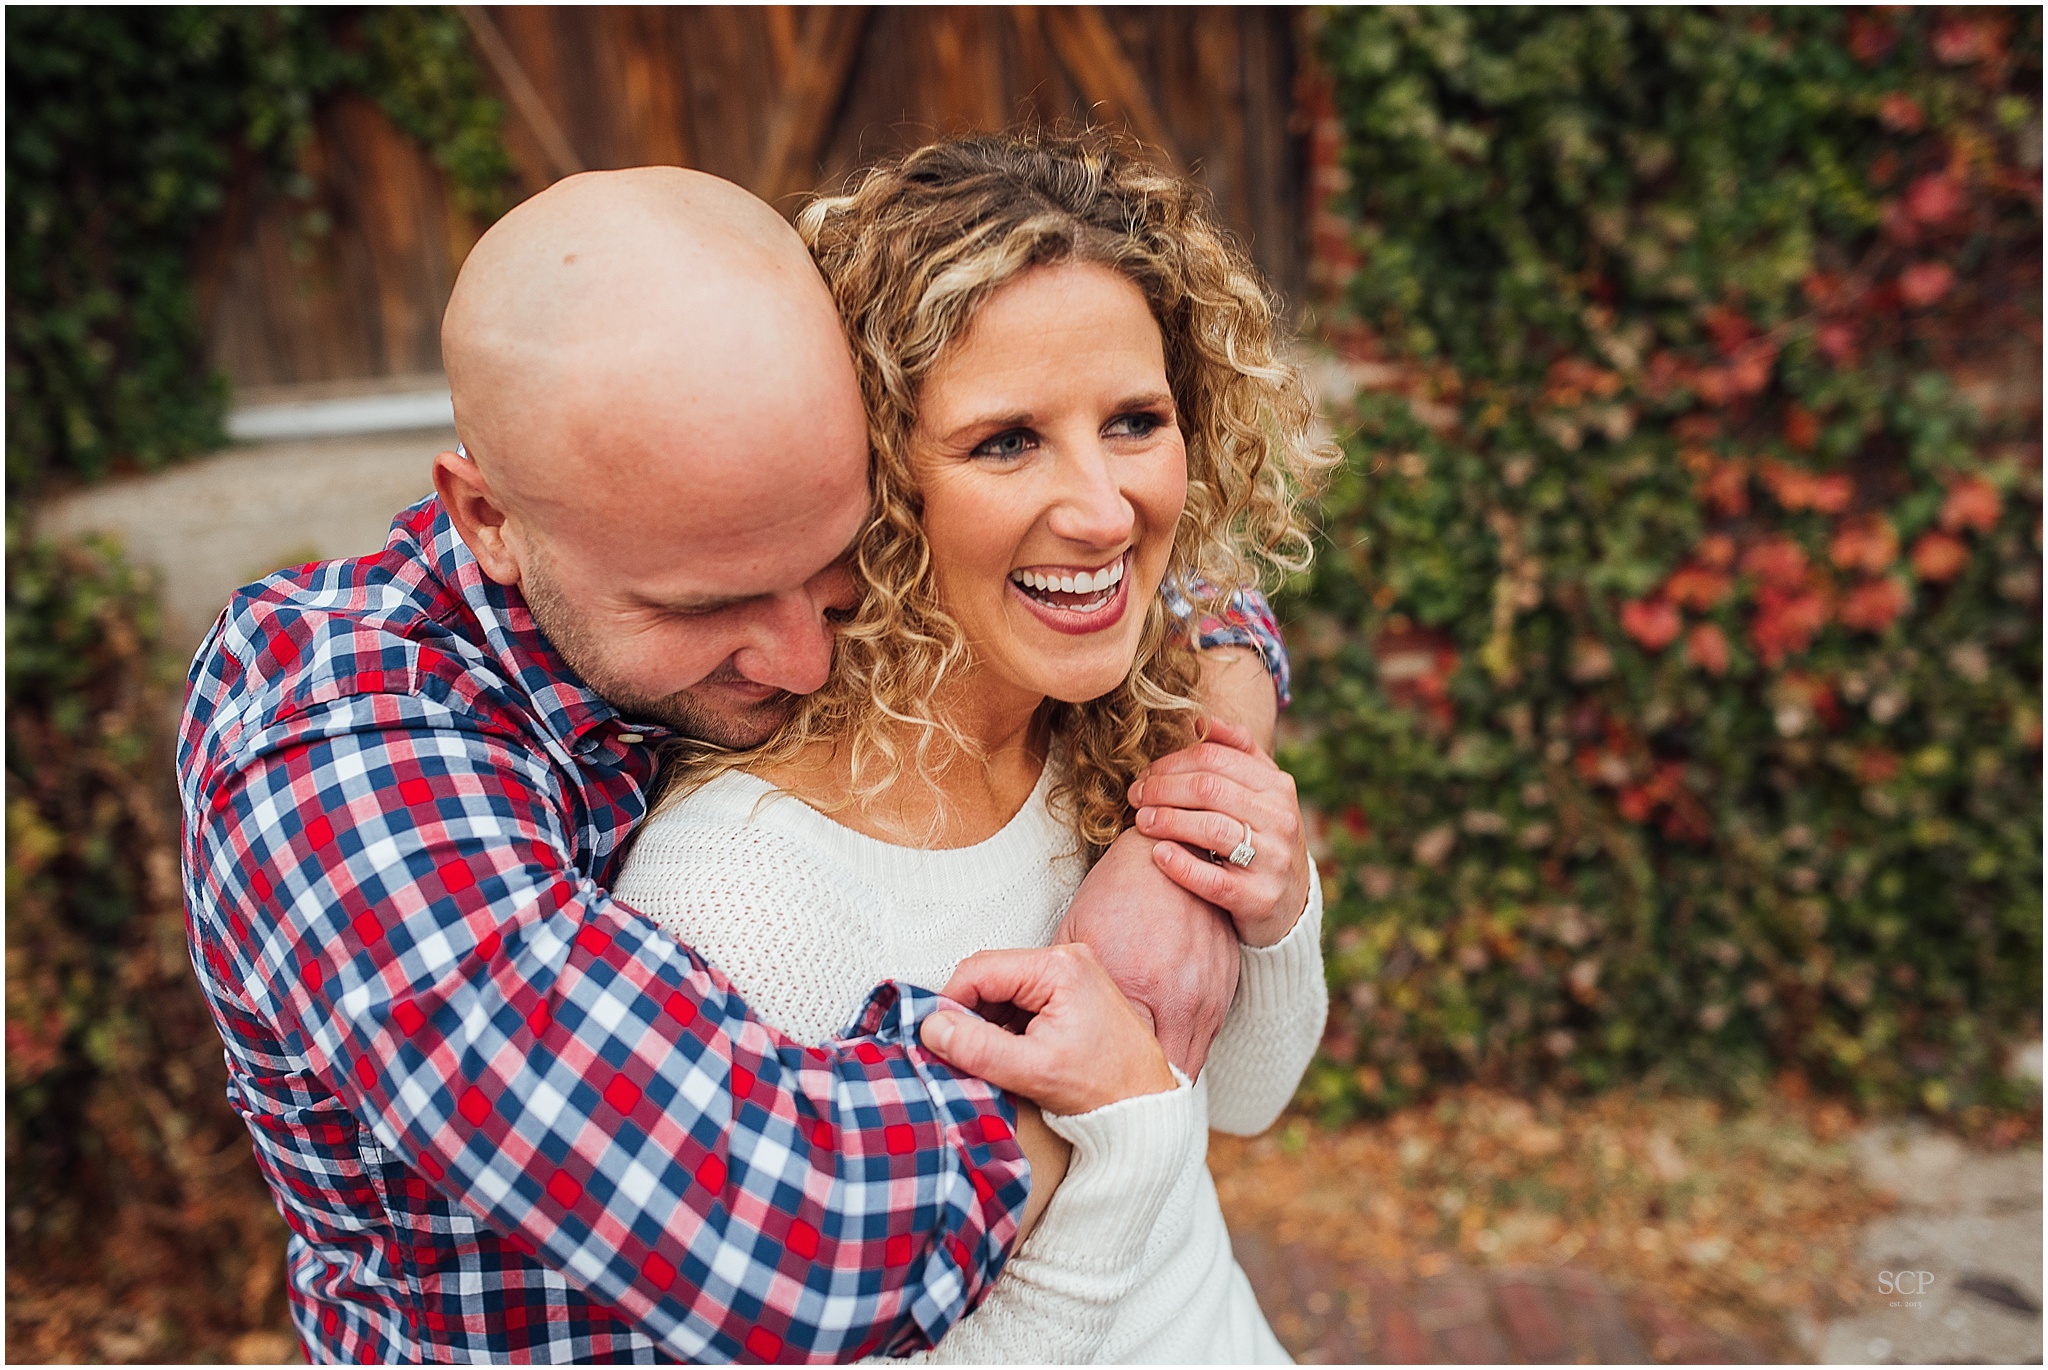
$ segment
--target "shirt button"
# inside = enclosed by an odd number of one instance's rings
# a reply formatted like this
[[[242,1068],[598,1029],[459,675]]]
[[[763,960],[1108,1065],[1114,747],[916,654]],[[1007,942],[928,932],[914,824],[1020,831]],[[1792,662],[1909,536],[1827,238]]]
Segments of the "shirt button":
[[[633,745],[642,743],[646,740],[643,734],[631,732],[618,734],[618,741],[624,744]]]

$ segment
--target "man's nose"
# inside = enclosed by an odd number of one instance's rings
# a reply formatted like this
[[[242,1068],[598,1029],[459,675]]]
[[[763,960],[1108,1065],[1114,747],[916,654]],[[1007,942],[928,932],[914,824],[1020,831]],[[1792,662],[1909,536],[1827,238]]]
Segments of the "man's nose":
[[[752,626],[750,643],[734,654],[733,668],[746,679],[801,695],[817,691],[828,678],[832,657],[833,635],[825,614],[828,609],[852,606],[854,585],[849,574],[846,578],[846,603],[835,603],[816,593],[816,582],[803,589],[772,597],[763,604]]]
[[[1097,446],[1069,454],[1060,464],[1060,488],[1058,498],[1048,518],[1048,527],[1057,537],[1085,546],[1106,548],[1124,545],[1130,538],[1135,520],[1135,509],[1122,490],[1115,464],[1109,453]]]

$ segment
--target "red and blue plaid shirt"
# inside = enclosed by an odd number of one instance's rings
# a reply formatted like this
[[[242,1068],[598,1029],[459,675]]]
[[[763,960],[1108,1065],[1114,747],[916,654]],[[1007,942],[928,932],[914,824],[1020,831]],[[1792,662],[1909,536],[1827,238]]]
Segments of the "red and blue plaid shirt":
[[[226,1044],[230,1099],[251,1130],[259,1163],[290,1227],[289,1288],[296,1327],[314,1360],[831,1361],[934,1345],[999,1273],[1029,1186],[1009,1102],[983,1081],[957,1075],[917,1046],[917,1023],[942,1001],[925,989],[883,984],[845,1035],[819,1050],[792,1043],[753,1018],[720,974],[604,891],[619,849],[644,812],[661,728],[624,719],[581,685],[539,633],[518,594],[488,580],[432,498],[401,514],[381,555],[283,571],[237,594],[194,662],[177,757],[187,823],[182,852],[193,963]],[[1262,600],[1204,639],[1279,643]]]

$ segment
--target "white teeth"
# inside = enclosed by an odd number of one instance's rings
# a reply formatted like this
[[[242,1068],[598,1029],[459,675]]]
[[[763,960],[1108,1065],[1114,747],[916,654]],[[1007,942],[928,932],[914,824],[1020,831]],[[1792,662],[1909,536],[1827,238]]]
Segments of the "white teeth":
[[[1085,571],[1075,574],[1053,575],[1025,570],[1013,572],[1011,578],[1023,587],[1044,592],[1057,592],[1073,594],[1095,593],[1108,590],[1121,582],[1124,577],[1124,560],[1120,558],[1109,565],[1093,572]]]

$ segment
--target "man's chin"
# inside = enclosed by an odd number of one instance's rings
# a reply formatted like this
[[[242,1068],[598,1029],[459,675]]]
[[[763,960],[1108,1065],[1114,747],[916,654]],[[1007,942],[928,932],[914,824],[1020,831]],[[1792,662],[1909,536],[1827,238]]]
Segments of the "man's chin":
[[[745,750],[757,747],[773,736],[794,714],[800,697],[783,692],[759,702],[735,706],[684,693],[653,704],[629,709],[631,715],[651,718],[685,737],[730,750]]]

